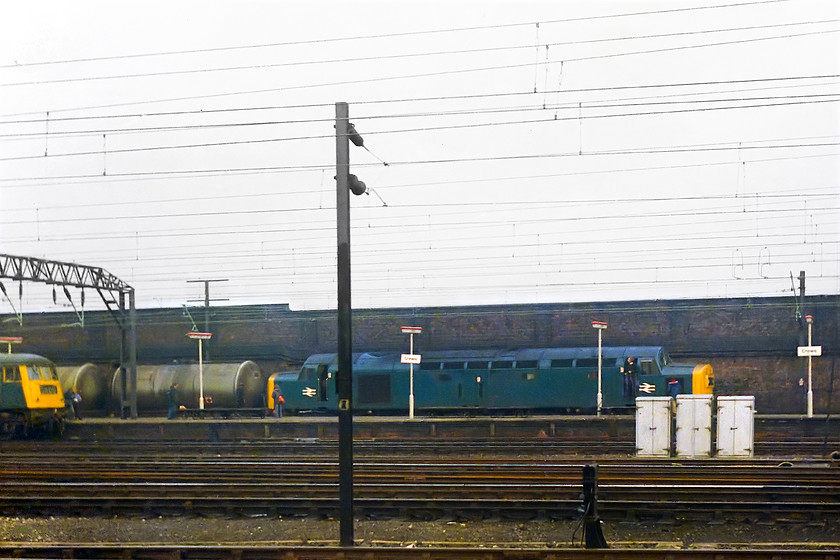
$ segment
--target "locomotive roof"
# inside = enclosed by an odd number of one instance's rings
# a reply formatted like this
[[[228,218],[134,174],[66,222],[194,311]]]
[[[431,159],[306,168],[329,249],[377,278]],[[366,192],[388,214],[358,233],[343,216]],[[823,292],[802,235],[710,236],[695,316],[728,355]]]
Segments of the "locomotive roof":
[[[454,350],[440,350],[420,352],[424,361],[477,361],[562,359],[585,358],[593,358],[598,356],[598,347],[573,347],[571,348],[538,348],[504,349]],[[667,356],[662,346],[635,346],[609,347],[602,347],[602,356],[607,359],[617,359],[632,356],[639,358],[649,357],[654,358]],[[400,352],[387,351],[389,352],[375,352],[353,353],[353,365],[376,365],[382,367],[389,367],[400,362]],[[337,353],[312,354],[306,361],[304,365],[323,364],[337,364]]]
[[[40,355],[25,353],[0,353],[0,365],[31,363],[42,365],[53,365],[53,363],[48,359]]]

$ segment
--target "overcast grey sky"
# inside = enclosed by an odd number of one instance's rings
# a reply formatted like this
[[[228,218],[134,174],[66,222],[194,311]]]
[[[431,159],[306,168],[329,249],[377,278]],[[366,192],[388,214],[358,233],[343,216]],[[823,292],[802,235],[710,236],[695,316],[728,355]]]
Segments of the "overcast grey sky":
[[[136,288],[139,307],[178,306],[203,295],[198,279],[229,279],[213,286],[211,295],[229,304],[290,303],[294,309],[335,308],[335,102],[348,101],[351,118],[369,151],[351,146],[352,169],[376,194],[352,198],[353,306],[362,307],[782,295],[791,293],[790,275],[806,270],[808,294],[840,293],[840,42],[840,4],[827,0],[723,1],[263,2],[247,1],[13,2],[0,6],[0,252],[103,267]],[[20,305],[24,312],[67,309],[63,294],[54,305],[50,287],[25,284],[22,302],[8,280],[13,301],[0,297],[0,315]],[[92,293],[85,298],[89,309],[102,308]]]

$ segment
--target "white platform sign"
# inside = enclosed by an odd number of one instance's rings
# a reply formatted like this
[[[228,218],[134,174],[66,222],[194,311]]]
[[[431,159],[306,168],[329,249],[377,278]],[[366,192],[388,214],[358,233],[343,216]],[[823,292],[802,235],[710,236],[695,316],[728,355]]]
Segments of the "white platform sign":
[[[799,346],[797,349],[797,353],[798,357],[818,356],[822,355],[822,346]]]
[[[401,354],[401,364],[421,364],[421,355],[417,354]]]

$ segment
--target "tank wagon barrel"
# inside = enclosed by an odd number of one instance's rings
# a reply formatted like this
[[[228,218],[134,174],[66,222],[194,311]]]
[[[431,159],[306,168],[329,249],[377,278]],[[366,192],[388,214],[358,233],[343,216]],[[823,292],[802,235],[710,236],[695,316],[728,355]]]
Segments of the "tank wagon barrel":
[[[240,363],[203,363],[203,382],[204,394],[208,405],[219,408],[256,408],[265,406],[266,377],[254,361],[247,361]],[[198,407],[200,391],[200,373],[198,364],[171,364],[167,365],[142,365],[137,367],[137,405],[140,410],[161,410],[166,408],[166,392],[174,381],[178,383],[181,401],[188,407]],[[111,400],[115,403],[119,402],[121,390],[120,373],[119,369],[113,373],[111,387]]]
[[[57,368],[58,378],[64,390],[75,388],[83,398],[79,407],[83,410],[100,410],[106,408],[110,394],[110,382],[107,371],[92,363],[87,363],[80,366],[63,366]]]

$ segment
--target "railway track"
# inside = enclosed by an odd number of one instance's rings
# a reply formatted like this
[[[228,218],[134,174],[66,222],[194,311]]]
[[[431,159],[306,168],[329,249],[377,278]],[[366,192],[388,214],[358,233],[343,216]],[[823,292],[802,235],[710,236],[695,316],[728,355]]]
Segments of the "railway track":
[[[425,547],[413,548],[375,547],[295,546],[198,546],[146,544],[126,545],[10,545],[0,544],[0,553],[5,557],[28,558],[50,558],[121,559],[154,560],[179,558],[249,560],[271,560],[290,558],[297,560],[498,560],[599,560],[607,557],[613,560],[671,559],[686,560],[716,560],[722,558],[738,560],[794,559],[799,560],[836,560],[839,550],[804,549],[771,551],[760,549],[690,549],[682,550],[649,548],[597,550],[566,548],[507,548]]]
[[[0,544],[0,553],[5,557],[30,558],[47,558],[124,559],[151,560],[181,558],[203,559],[260,560],[292,558],[296,560],[483,560],[598,560],[608,557],[612,560],[670,559],[685,560],[716,560],[722,558],[738,560],[794,559],[799,560],[836,560],[839,550],[802,549],[771,551],[760,549],[688,549],[682,550],[649,548],[597,550],[565,548],[507,548],[425,547],[413,548],[375,547],[295,546],[198,546],[146,544],[128,545],[4,545]]]
[[[337,494],[338,466],[334,458],[321,456],[288,456],[278,450],[235,454],[208,453],[206,447],[146,454],[149,450],[111,454],[112,448],[88,448],[50,450],[48,461],[40,449],[5,450],[0,459],[0,512],[9,515],[20,513],[51,515],[58,511],[75,515],[181,516],[335,516],[338,508]],[[608,520],[689,519],[709,522],[738,521],[819,521],[840,516],[840,477],[836,461],[719,461],[634,460],[608,457],[599,461],[599,513]],[[453,459],[407,453],[383,459],[377,455],[357,456],[354,472],[356,513],[372,519],[565,519],[577,517],[583,461],[528,457],[516,458],[473,457]]]
[[[527,439],[459,440],[414,440],[407,441],[354,441],[354,456],[432,455],[437,456],[548,456],[587,457],[632,456],[635,452],[635,441],[588,441],[560,442],[552,440]],[[337,456],[338,441],[313,438],[301,438],[293,440],[253,440],[232,442],[180,441],[175,444],[152,440],[110,441],[103,443],[87,441],[51,441],[48,445],[51,453],[66,455],[85,455],[106,450],[113,455],[172,455],[174,447],[181,456],[204,455],[240,456],[302,455]],[[840,446],[834,443],[826,445],[820,437],[806,440],[755,442],[756,457],[771,460],[782,458],[826,458],[840,461]],[[44,443],[26,441],[1,441],[0,452],[23,453],[32,450],[38,454]]]
[[[0,483],[0,512],[6,515],[25,513],[32,515],[110,515],[154,517],[187,515],[210,516],[257,516],[278,517],[299,516],[334,517],[338,511],[337,485],[311,482],[289,483],[59,483]],[[604,519],[623,521],[676,519],[707,522],[740,521],[772,522],[781,521],[817,522],[840,515],[840,490],[834,485],[793,484],[766,486],[750,484],[709,485],[671,484],[604,484],[599,487],[599,512]],[[580,484],[416,483],[356,484],[354,502],[357,515],[368,519],[473,520],[498,518],[522,520],[539,519],[574,519],[580,500]]]

